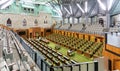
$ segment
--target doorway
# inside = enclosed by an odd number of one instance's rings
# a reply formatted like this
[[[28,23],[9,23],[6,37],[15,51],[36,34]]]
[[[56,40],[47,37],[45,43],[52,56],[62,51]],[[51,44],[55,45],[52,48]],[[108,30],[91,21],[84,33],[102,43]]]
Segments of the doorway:
[[[32,33],[30,33],[30,38],[32,38]]]

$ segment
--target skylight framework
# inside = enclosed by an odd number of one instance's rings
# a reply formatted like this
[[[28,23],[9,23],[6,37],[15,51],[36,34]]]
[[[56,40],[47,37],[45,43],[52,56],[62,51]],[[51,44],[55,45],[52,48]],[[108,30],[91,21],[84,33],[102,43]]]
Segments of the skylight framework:
[[[109,0],[111,1],[108,1],[108,10],[110,10],[113,4],[113,0]]]
[[[81,13],[85,13],[85,12],[79,4],[77,4],[78,8],[83,12]]]
[[[65,6],[64,8],[69,14],[71,14]]]
[[[7,2],[8,1],[10,0],[0,0],[0,5],[1,5]]]
[[[97,0],[100,6],[103,10],[107,10],[106,9],[105,5],[100,1],[102,0]]]
[[[72,10],[71,4],[70,6],[69,4],[71,15],[73,13]]]
[[[87,14],[88,10],[88,3],[89,2],[85,1],[85,11]]]
[[[1,6],[1,9],[5,9],[6,8],[14,2],[14,0],[8,0],[6,3]]]
[[[59,16],[62,16],[62,12],[61,11],[58,7],[59,6],[52,5],[49,3],[45,4],[45,5],[51,8],[52,9],[54,9],[52,10],[59,14]]]

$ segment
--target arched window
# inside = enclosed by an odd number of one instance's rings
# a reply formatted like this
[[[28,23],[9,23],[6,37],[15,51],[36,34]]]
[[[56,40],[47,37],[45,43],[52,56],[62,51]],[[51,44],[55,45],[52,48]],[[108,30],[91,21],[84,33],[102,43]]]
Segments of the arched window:
[[[49,23],[47,21],[47,17],[46,15],[44,22],[44,24],[45,24]]]
[[[104,28],[104,22],[103,18],[100,18],[99,20],[99,24],[101,24]]]
[[[27,22],[25,18],[23,21],[23,26],[26,26],[27,24]]]
[[[39,20],[35,19],[34,23],[37,27],[38,23],[38,21]]]
[[[7,25],[8,26],[12,26],[12,22],[10,18],[8,18],[6,26]]]

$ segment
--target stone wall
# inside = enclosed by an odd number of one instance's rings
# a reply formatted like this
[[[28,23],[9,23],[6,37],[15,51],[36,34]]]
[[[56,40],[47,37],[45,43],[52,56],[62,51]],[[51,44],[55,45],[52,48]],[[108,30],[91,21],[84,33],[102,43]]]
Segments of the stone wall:
[[[2,24],[6,25],[6,22],[9,17],[12,21],[12,25],[11,28],[20,29],[25,29],[36,26],[40,26],[40,25],[44,24],[45,17],[47,16],[46,21],[47,19],[47,24],[50,25],[52,24],[52,18],[51,14],[45,13],[41,13],[37,16],[28,15],[18,14],[0,14],[0,24]],[[25,26],[23,26],[23,20],[26,19],[27,23],[27,25]],[[35,21],[36,18],[38,22],[38,25],[35,25],[34,21]]]

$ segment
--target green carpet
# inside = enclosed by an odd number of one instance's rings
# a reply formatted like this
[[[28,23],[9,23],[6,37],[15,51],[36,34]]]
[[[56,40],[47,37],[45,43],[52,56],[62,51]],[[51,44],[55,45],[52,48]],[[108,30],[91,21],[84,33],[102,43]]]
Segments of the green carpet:
[[[84,62],[93,61],[91,59],[86,57],[83,55],[76,52],[75,51],[75,55],[69,58],[71,58],[71,59],[76,61],[79,62]],[[60,46],[63,47],[59,50],[57,51],[68,57],[67,54],[68,48]],[[55,49],[55,45],[57,44],[51,42],[47,45],[53,49]]]

